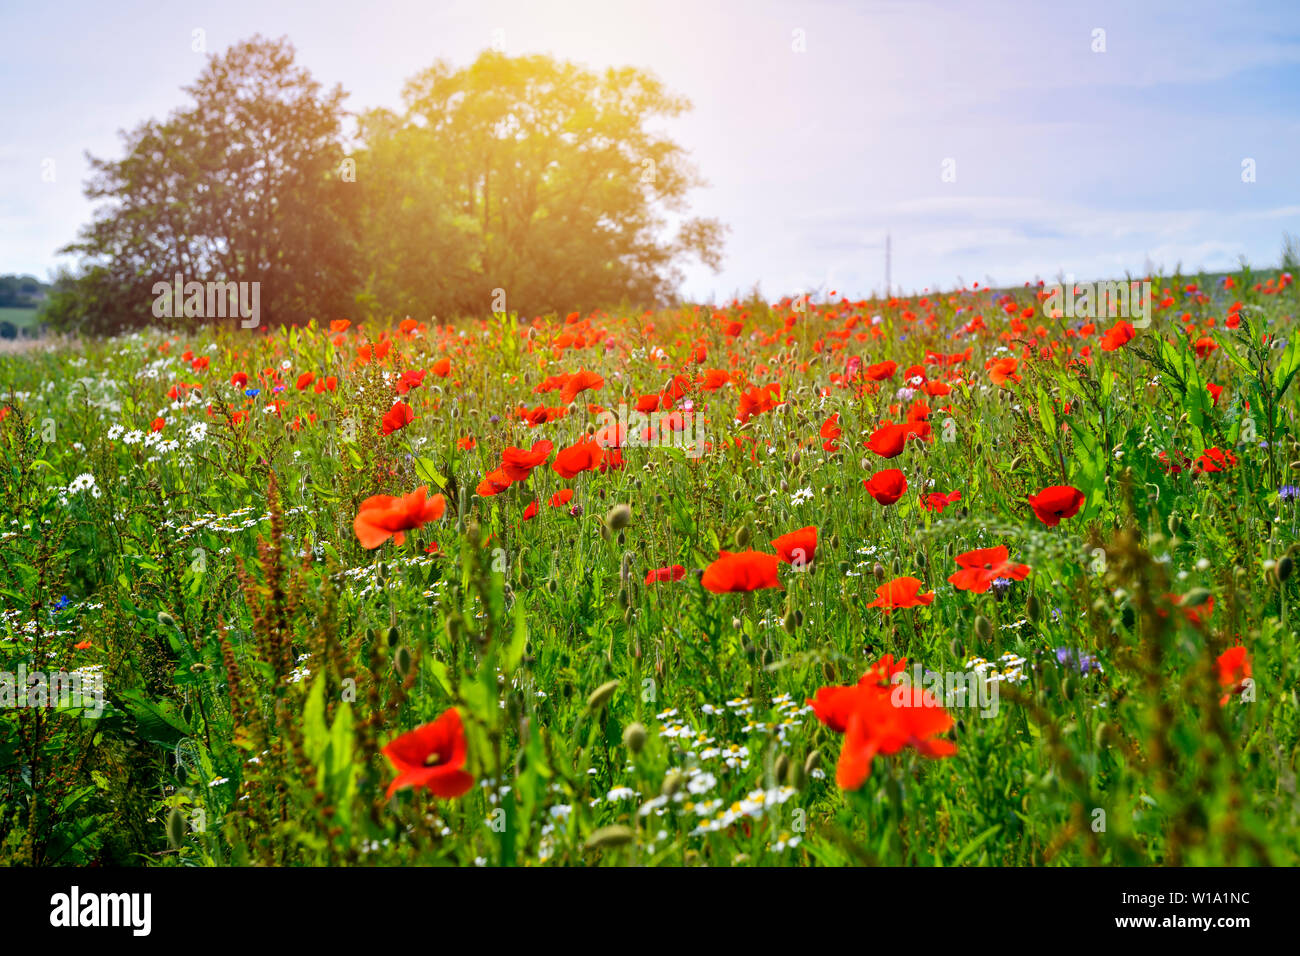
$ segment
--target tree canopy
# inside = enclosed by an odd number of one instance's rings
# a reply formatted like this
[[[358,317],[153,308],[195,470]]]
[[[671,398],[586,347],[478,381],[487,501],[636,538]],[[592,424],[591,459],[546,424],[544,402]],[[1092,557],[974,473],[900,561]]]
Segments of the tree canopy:
[[[82,255],[81,270],[61,276],[48,307],[51,322],[98,332],[156,321],[153,287],[181,272],[186,282],[261,282],[261,313],[272,323],[359,316],[451,317],[505,311],[531,314],[623,304],[660,305],[676,294],[682,260],[692,255],[717,268],[724,228],[716,221],[685,216],[687,192],[702,182],[683,149],[652,125],[690,108],[652,75],[632,67],[595,72],[545,56],[509,57],[490,51],[462,70],[440,60],[407,83],[401,113],[379,109],[358,116],[353,140],[346,138],[343,89],[325,90],[298,64],[288,41],[253,38],[210,58],[197,81],[185,89],[193,102],[162,121],[148,121],[123,136],[126,155],[117,160],[92,159],[88,196],[107,201],[67,250]]]

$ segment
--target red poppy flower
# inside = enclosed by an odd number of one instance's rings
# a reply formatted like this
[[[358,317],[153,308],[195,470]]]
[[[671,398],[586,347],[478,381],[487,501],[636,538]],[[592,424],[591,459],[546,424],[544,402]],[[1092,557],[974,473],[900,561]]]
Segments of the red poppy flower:
[[[414,492],[402,497],[383,495],[372,496],[363,501],[354,520],[354,530],[363,548],[370,550],[379,547],[391,536],[398,547],[404,542],[404,531],[421,528],[426,523],[441,518],[445,511],[445,500],[441,493],[427,499],[427,486],[422,486]]]
[[[933,604],[934,592],[919,593],[923,583],[917,578],[904,575],[876,588],[877,599],[866,607],[880,607],[886,614],[890,614],[896,609]]]
[[[947,506],[961,500],[962,494],[959,490],[946,494],[937,492],[922,494],[919,500],[924,509],[937,513],[942,513]]]
[[[563,450],[557,454],[552,466],[553,470],[566,479],[570,479],[582,472],[598,468],[603,463],[605,452],[594,439],[585,439]]]
[[[958,589],[979,593],[986,593],[996,579],[1025,580],[1031,569],[1025,564],[1014,564],[1009,561],[1009,551],[1004,545],[992,548],[976,549],[956,556],[956,561],[962,569],[947,579]]]
[[[862,482],[863,486],[873,498],[883,505],[892,505],[902,498],[908,487],[904,473],[898,469],[887,469],[879,472]]]
[[[501,470],[513,481],[520,482],[528,479],[533,469],[545,462],[553,449],[553,443],[547,440],[541,440],[534,443],[528,452],[514,447],[507,448],[503,453]]]
[[[895,660],[891,654],[886,654],[861,677],[857,685],[847,687],[833,686],[819,688],[813,698],[807,698],[806,703],[812,707],[815,715],[820,722],[839,734],[845,731],[852,708],[853,692],[865,684],[888,685],[893,675],[905,671],[907,658]]]
[[[662,582],[674,582],[682,580],[686,575],[686,569],[680,565],[666,567],[648,571],[644,581],[645,585]]]
[[[573,491],[570,489],[563,489],[552,496],[549,501],[550,506],[555,507],[560,507],[568,503],[573,498]]]
[[[1125,321],[1120,321],[1103,335],[1100,347],[1104,351],[1110,352],[1117,350],[1125,345],[1135,337],[1135,327]]]
[[[818,532],[816,526],[809,526],[781,536],[771,541],[771,545],[776,552],[779,560],[798,568],[804,568],[813,562],[817,546]]]
[[[510,487],[512,481],[503,469],[499,468],[486,474],[475,490],[480,497],[490,497],[501,493]]]
[[[742,424],[747,423],[754,415],[770,411],[783,403],[779,402],[780,386],[776,382],[766,386],[754,388],[741,394],[736,419]]]
[[[382,434],[387,435],[406,426],[414,420],[414,414],[411,406],[402,402],[397,402],[382,419]]]
[[[924,756],[934,758],[949,756],[957,751],[954,743],[936,738],[951,728],[954,722],[934,696],[919,688],[899,694],[887,677],[881,679],[882,669],[895,674],[905,662],[885,667],[884,659],[854,687],[821,688],[809,702],[820,720],[833,730],[845,733],[837,769],[837,783],[843,790],[859,789],[869,776],[876,755],[892,755],[910,745]]]
[[[705,569],[702,579],[703,586],[714,593],[747,592],[765,588],[781,587],[777,576],[778,562],[777,556],[765,554],[753,550],[739,553],[719,552],[719,558]]]
[[[1214,599],[1211,595],[1202,604],[1183,606],[1187,595],[1178,595],[1170,593],[1163,596],[1180,609],[1187,620],[1195,626],[1203,626],[1214,611]],[[1157,611],[1161,617],[1166,616],[1165,611]]]
[[[907,422],[898,424],[886,423],[876,430],[864,444],[875,453],[887,459],[897,457],[903,450],[907,440],[913,438],[929,440],[932,428],[928,422]]]
[[[1056,527],[1061,520],[1070,518],[1079,513],[1085,500],[1085,496],[1079,489],[1067,485],[1046,487],[1036,495],[1029,496],[1028,502],[1038,518],[1049,527]]]
[[[565,404],[572,402],[577,395],[586,390],[598,390],[603,387],[604,379],[596,373],[585,370],[580,370],[567,378],[561,393],[562,400]]]
[[[892,361],[887,361],[868,366],[862,370],[862,374],[867,378],[874,381],[883,381],[892,377],[895,373],[897,369],[897,363]]]
[[[159,432],[164,428],[166,423],[164,418],[158,417],[153,420],[151,427],[151,432]]]
[[[440,377],[446,377],[450,374],[451,364],[449,358],[445,357],[434,362],[430,369],[435,376]]]
[[[307,371],[302,373],[298,378],[295,384],[297,390],[302,391],[314,383],[315,377],[314,372]]]
[[[836,440],[842,435],[842,429],[839,424],[839,412],[833,414],[822,425],[820,431],[820,436],[825,440],[823,444],[823,449],[827,451],[834,451],[837,444]]]
[[[1018,360],[1013,357],[1003,357],[986,363],[990,381],[999,386],[1004,385],[1008,380],[1019,384],[1021,377],[1017,374]]]
[[[538,512],[538,502],[535,500],[528,505],[523,514],[523,520],[526,521],[535,517]]]
[[[453,708],[443,713],[437,720],[400,736],[384,747],[382,751],[398,773],[386,792],[389,797],[399,790],[406,788],[427,789],[436,796],[448,799],[461,796],[473,788],[473,776],[464,770],[468,750],[465,730],[458,711]]]
[[[1237,465],[1237,457],[1230,451],[1221,450],[1215,446],[1204,451],[1197,459],[1193,467],[1193,471],[1198,474],[1205,473],[1216,473],[1225,471]]]
[[[1216,662],[1219,684],[1226,692],[1220,701],[1221,706],[1226,705],[1230,698],[1239,694],[1245,689],[1247,679],[1251,677],[1252,671],[1248,653],[1244,646],[1238,645],[1230,648],[1217,658]]]

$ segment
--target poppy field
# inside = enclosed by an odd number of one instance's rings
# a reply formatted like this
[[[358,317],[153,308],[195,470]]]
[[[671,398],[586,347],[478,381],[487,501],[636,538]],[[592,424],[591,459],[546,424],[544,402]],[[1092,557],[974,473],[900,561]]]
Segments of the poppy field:
[[[1300,855],[1295,548],[1300,490],[1295,286],[1289,273],[1150,276],[1149,321],[1062,316],[1043,283],[863,301],[827,294],[642,312],[488,316],[448,324],[335,320],[255,329],[199,322],[0,355],[0,863],[36,865],[844,866],[1294,865]]]

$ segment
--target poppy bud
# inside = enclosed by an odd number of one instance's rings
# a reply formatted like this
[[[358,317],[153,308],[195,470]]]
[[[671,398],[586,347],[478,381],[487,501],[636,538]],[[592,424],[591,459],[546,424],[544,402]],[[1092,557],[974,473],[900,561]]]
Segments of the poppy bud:
[[[783,619],[783,626],[786,632],[792,635],[796,632],[798,624],[793,610],[788,610]]]
[[[619,685],[619,680],[615,679],[606,682],[594,690],[589,696],[587,702],[587,707],[589,711],[596,711],[605,705],[609,700]]]
[[[964,657],[963,647],[960,642],[954,637],[950,642],[950,650],[954,658],[960,659]]]
[[[885,577],[886,571],[885,567],[880,562],[876,562],[873,567],[872,573],[876,580],[883,581]]]
[[[829,546],[832,550],[837,550],[839,546],[840,540],[838,533],[833,533],[830,537],[828,542]]]
[[[750,539],[750,533],[747,525],[742,525],[735,530],[734,539],[739,549],[744,549],[748,546]]]
[[[783,752],[774,763],[773,774],[775,781],[779,784],[785,780],[789,772],[790,762],[788,755]]]
[[[791,457],[791,463],[796,469],[800,465],[801,459],[801,455],[800,450],[796,448]]]
[[[812,776],[813,772],[819,768],[821,763],[821,755],[819,750],[815,749],[808,754],[804,762],[803,769],[806,776]]]
[[[901,563],[899,558],[895,557],[891,563],[892,573],[896,576],[900,573],[901,569]]]
[[[787,785],[797,790],[802,789],[805,782],[805,776],[802,763],[796,761],[790,761],[786,775],[786,781]]]
[[[1028,617],[1032,622],[1037,623],[1040,621],[1042,614],[1041,604],[1037,597],[1031,593],[1026,602],[1026,613]]]
[[[1284,555],[1277,563],[1275,573],[1280,583],[1285,583],[1292,573],[1294,565],[1292,558],[1288,555]]]
[[[157,618],[158,622],[161,626],[176,629],[176,622],[173,616],[166,611],[158,613]]]
[[[634,831],[625,825],[616,824],[600,828],[592,832],[584,844],[584,848],[588,850],[622,846],[632,841],[635,836]]]
[[[624,729],[623,742],[632,754],[638,754],[642,751],[648,738],[648,733],[644,725],[638,722],[633,722]]]
[[[392,626],[387,630],[386,639],[389,648],[391,649],[396,647],[399,639],[399,634],[396,626]]]
[[[1180,603],[1181,607],[1198,607],[1206,603],[1213,597],[1209,590],[1202,588],[1194,588],[1185,595]]]
[[[977,615],[974,624],[975,633],[980,640],[987,641],[992,637],[992,624],[982,615]]]
[[[412,658],[410,650],[406,646],[401,646],[396,649],[394,656],[394,666],[399,676],[404,680],[410,672],[412,665]]]
[[[625,504],[618,504],[608,512],[605,519],[608,527],[613,531],[617,531],[627,527],[630,522],[631,516],[631,509],[629,505]]]
[[[166,822],[166,833],[168,844],[174,849],[179,849],[184,842],[186,829],[184,818],[177,808],[173,807],[168,814]]]
[[[617,597],[620,607],[628,608],[629,604],[629,597],[626,587],[620,587]]]
[[[670,797],[677,793],[685,782],[685,777],[679,770],[671,770],[665,777],[661,789],[661,795]]]
[[[553,595],[558,592],[558,585],[555,579],[552,578],[547,581],[546,587],[548,592]]]

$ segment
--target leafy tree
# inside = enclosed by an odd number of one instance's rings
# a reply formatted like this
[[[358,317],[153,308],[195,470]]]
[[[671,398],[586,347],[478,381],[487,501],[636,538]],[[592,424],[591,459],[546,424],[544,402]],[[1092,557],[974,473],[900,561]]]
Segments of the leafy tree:
[[[364,116],[358,170],[365,208],[362,244],[369,300],[397,311],[481,314],[502,305],[493,290],[503,290],[506,310],[532,314],[626,303],[655,304],[670,299],[680,281],[680,259],[692,255],[717,268],[723,228],[716,220],[682,218],[674,236],[666,236],[669,215],[684,212],[686,192],[702,183],[680,146],[650,127],[655,118],[680,116],[690,105],[650,74],[633,68],[611,69],[599,75],[546,56],[509,57],[486,51],[469,67],[458,71],[442,60],[407,83],[404,116],[378,110]]]
[[[63,277],[47,312],[53,324],[96,332],[156,321],[153,285],[181,273],[187,282],[259,282],[263,321],[296,321],[347,314],[356,284],[354,242],[356,191],[339,173],[344,154],[342,130],[344,92],[338,87],[325,93],[305,69],[295,66],[291,44],[255,37],[211,58],[195,84],[185,88],[194,104],[174,112],[164,121],[148,121],[123,136],[127,154],[119,160],[90,159],[94,176],[85,190],[90,198],[110,201],[65,251],[85,257],[81,274]]]

